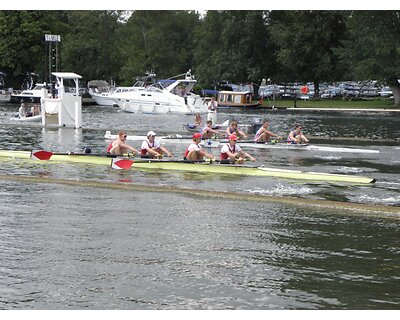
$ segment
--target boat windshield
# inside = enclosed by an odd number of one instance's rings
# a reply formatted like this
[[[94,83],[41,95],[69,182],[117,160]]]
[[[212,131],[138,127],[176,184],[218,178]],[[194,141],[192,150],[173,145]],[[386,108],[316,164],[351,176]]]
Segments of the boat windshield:
[[[162,92],[162,86],[161,89],[158,85],[157,87],[157,84],[154,84],[149,86],[144,90],[154,92]]]

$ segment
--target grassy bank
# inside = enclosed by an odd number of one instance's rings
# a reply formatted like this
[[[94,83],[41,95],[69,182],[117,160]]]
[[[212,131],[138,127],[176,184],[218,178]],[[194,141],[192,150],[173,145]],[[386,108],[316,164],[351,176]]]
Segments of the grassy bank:
[[[361,100],[355,100],[333,99],[324,99],[316,100],[312,99],[308,100],[301,100],[297,99],[296,102],[294,100],[289,100],[277,99],[274,101],[268,99],[264,99],[263,104],[264,107],[271,107],[273,106],[277,108],[290,107],[294,107],[296,103],[296,107],[301,108],[349,108],[349,109],[353,108],[357,109],[358,108],[375,109],[373,108],[392,109],[399,109],[399,107],[395,107],[393,99],[381,98],[373,98],[375,99]]]

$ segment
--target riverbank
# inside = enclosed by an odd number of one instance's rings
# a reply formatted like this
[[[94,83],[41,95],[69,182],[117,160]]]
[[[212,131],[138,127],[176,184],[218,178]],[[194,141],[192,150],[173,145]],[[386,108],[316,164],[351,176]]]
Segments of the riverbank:
[[[262,106],[264,108],[275,108],[279,109],[284,108],[293,108],[300,109],[302,108],[310,110],[317,109],[315,110],[326,109],[334,110],[353,109],[358,109],[363,110],[367,109],[376,110],[388,110],[393,111],[400,110],[400,107],[394,105],[393,99],[387,98],[372,98],[374,99],[356,100],[332,99],[327,99],[313,100],[315,99],[305,100],[300,99],[292,100],[278,99],[274,101],[270,99],[264,99]]]

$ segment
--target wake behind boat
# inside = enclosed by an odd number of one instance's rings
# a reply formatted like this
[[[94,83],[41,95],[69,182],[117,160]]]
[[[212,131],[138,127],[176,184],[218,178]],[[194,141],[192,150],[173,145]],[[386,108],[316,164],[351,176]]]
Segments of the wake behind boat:
[[[214,163],[206,161],[196,162],[181,160],[161,160],[122,158],[122,160],[130,160],[130,164],[132,168],[144,170],[167,170],[211,174],[221,174],[251,176],[266,177],[271,177],[289,179],[296,179],[310,181],[357,184],[370,184],[375,182],[375,179],[367,177],[329,173],[313,172],[305,172],[297,170],[291,170],[276,168],[270,168],[262,166],[255,167],[244,165],[224,164]],[[100,165],[112,165],[114,158],[105,155],[89,154],[59,154],[53,153],[49,161],[52,162],[67,162],[84,163]],[[10,159],[25,159],[31,161],[37,161],[31,159],[31,155],[35,156],[35,152],[28,151],[0,150],[0,157]],[[36,153],[40,158],[40,152],[50,153],[42,150]],[[49,160],[48,156],[42,160]]]

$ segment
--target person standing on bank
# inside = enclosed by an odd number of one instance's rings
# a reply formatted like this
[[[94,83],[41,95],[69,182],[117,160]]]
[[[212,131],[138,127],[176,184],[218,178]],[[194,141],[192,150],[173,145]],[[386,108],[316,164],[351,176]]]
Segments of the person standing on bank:
[[[209,103],[208,104],[208,113],[207,120],[210,121],[215,125],[217,122],[217,113],[218,103],[219,102],[215,101],[214,97],[211,97],[211,99]]]

